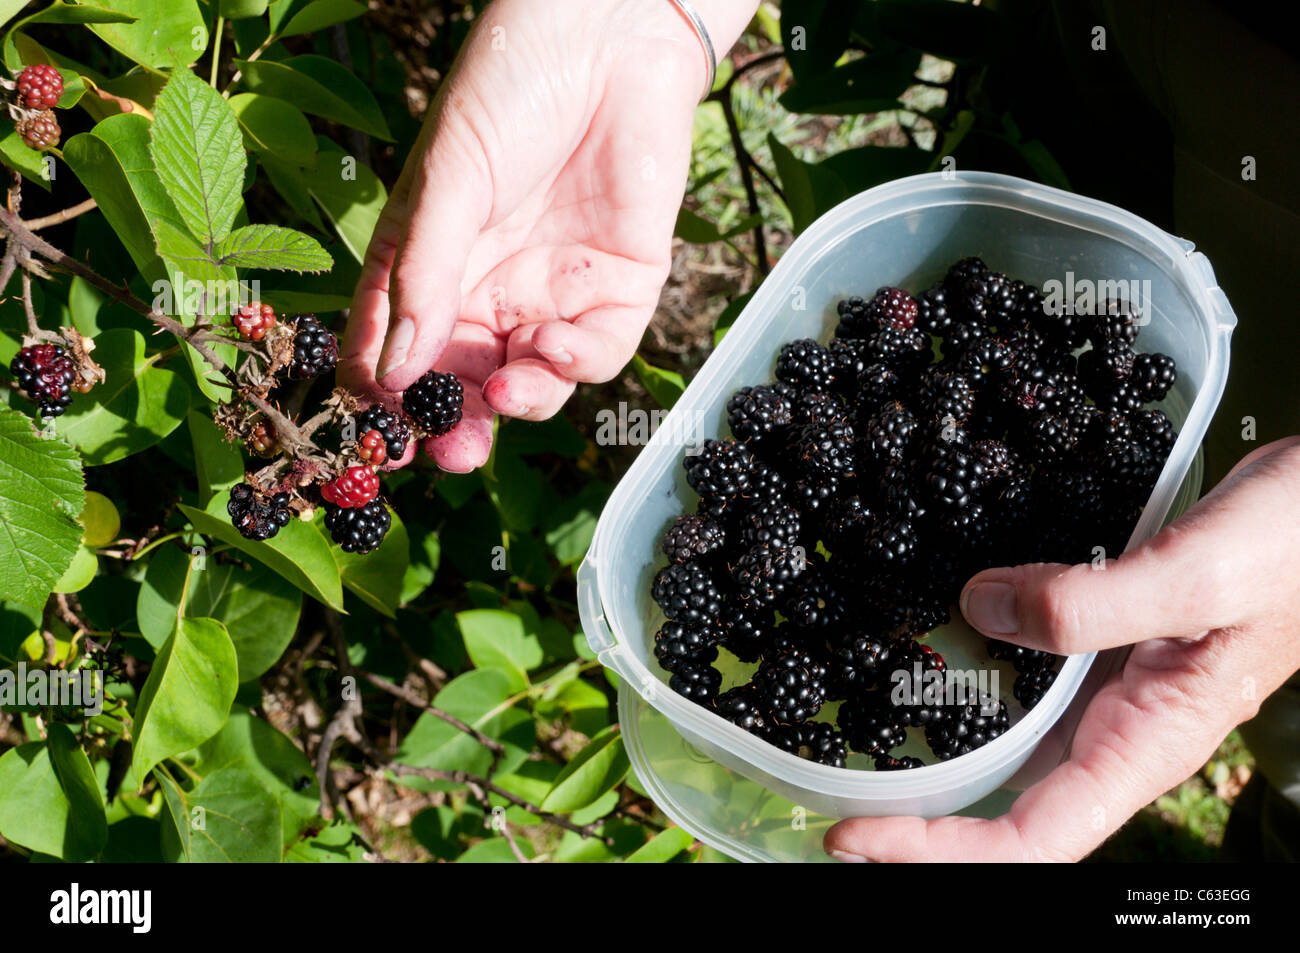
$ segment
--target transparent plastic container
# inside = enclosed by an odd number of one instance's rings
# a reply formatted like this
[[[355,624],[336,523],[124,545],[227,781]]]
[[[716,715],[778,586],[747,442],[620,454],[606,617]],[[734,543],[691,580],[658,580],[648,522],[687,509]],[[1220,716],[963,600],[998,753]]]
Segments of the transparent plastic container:
[[[834,326],[836,301],[889,284],[917,290],[936,282],[955,259],[978,254],[998,270],[1041,286],[1050,280],[1150,280],[1149,323],[1140,331],[1139,350],[1167,352],[1178,362],[1178,382],[1162,407],[1181,432],[1129,544],[1145,539],[1194,500],[1199,487],[1198,450],[1227,379],[1230,334],[1237,320],[1207,261],[1192,245],[1117,207],[1020,179],[987,173],[934,173],[901,179],[857,195],[820,217],[788,250],[614,490],[602,514],[589,551],[578,573],[578,597],[585,635],[602,662],[621,677],[620,712],[634,766],[643,785],[678,822],[713,846],[742,859],[793,860],[820,856],[820,833],[799,814],[818,819],[901,814],[939,817],[981,803],[992,814],[1015,797],[999,790],[1023,767],[1019,781],[1059,762],[1086,699],[1123,654],[1071,656],[1044,699],[1029,713],[1010,703],[1014,725],[1001,738],[963,757],[905,772],[859,771],[866,759],[851,755],[849,768],[830,768],[785,753],[672,692],[652,655],[653,636],[664,617],[649,595],[651,579],[664,561],[656,545],[670,522],[696,505],[679,462],[686,447],[727,433],[724,402],[740,386],[771,379],[776,353],[784,342],[805,336],[825,341]],[[954,667],[991,664],[975,652],[976,638],[959,618],[929,637]],[[1011,677],[1003,677],[1001,695],[1010,698]],[[724,689],[741,675],[724,671]],[[1025,767],[1049,733],[1052,741]]]

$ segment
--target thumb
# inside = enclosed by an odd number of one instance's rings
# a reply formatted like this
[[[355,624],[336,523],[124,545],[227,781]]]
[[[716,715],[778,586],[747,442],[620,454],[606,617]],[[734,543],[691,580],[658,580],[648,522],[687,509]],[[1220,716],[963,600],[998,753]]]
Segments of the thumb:
[[[1078,654],[1163,637],[1187,637],[1247,622],[1271,606],[1287,604],[1298,584],[1291,569],[1300,557],[1300,522],[1295,519],[1300,486],[1300,443],[1288,439],[1260,451],[1178,520],[1128,553],[1099,565],[1036,564],[982,571],[965,584],[960,601],[961,614],[981,633],[1060,654]]]
[[[390,317],[377,371],[380,384],[389,391],[400,392],[431,368],[446,347],[459,312],[461,285],[468,256],[480,230],[491,215],[492,187],[486,155],[467,122],[444,98],[430,127],[433,136],[425,148],[416,150],[410,161],[417,163],[411,180],[408,227],[399,240],[394,256],[389,289]]]

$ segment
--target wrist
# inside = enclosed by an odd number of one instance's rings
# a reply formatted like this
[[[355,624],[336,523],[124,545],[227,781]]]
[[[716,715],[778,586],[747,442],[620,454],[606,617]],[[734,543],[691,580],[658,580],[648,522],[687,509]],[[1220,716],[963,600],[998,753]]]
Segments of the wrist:
[[[708,56],[705,43],[696,26],[681,8],[670,0],[618,0],[616,12],[611,21],[615,33],[630,31],[670,41],[688,55],[693,68],[697,69],[702,92],[708,69]],[[758,6],[758,0],[684,0],[697,14],[712,47],[715,64],[725,57],[745,29]]]

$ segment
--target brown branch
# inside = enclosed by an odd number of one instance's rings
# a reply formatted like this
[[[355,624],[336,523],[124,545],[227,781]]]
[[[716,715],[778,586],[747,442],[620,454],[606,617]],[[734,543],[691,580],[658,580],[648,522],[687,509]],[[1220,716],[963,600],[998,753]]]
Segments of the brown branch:
[[[98,207],[96,201],[92,198],[73,206],[40,218],[29,220],[23,223],[29,230],[34,231],[64,223]]]

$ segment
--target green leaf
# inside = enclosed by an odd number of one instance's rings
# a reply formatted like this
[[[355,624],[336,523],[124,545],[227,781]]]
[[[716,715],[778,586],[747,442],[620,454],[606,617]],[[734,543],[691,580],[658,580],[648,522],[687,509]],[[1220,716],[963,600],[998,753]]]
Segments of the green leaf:
[[[440,805],[422,810],[411,819],[410,832],[422,846],[437,858],[445,860],[454,860],[460,853],[460,839],[482,835],[484,817],[482,812],[468,807],[459,813],[450,805]],[[497,778],[499,785],[503,779]]]
[[[219,93],[185,69],[177,69],[154,103],[155,116],[150,145],[155,169],[193,236],[210,247],[227,236],[241,207],[241,197],[246,161],[239,125],[231,106]]]
[[[9,128],[0,139],[0,156],[5,164],[18,171],[28,180],[49,192],[50,184],[46,155],[27,146],[15,129]]]
[[[565,499],[559,506],[552,511],[548,519],[545,540],[557,560],[564,565],[575,565],[584,557],[590,545],[600,513],[611,489],[604,483],[595,482],[587,484],[577,495]]]
[[[238,20],[259,17],[266,12],[268,5],[268,0],[220,0],[219,5],[220,15],[229,20]]]
[[[326,139],[318,139],[319,152],[316,167],[303,174],[309,194],[320,206],[336,230],[343,244],[358,262],[362,262],[371,237],[387,199],[387,193],[381,181],[370,168],[343,153],[338,146]]]
[[[226,720],[237,689],[238,677],[236,653],[225,628],[217,619],[179,619],[171,636],[156,656],[138,701],[133,719],[134,745],[133,768],[137,777],[143,779],[158,762],[199,745],[218,732]]]
[[[355,825],[337,819],[313,837],[296,841],[285,854],[283,862],[298,863],[357,863],[364,862],[365,847],[361,832]]]
[[[196,863],[228,862],[233,863],[278,862],[282,853],[280,803],[251,773],[236,769],[223,769],[207,776],[191,791],[184,791],[169,778],[159,775],[172,824],[164,827],[164,854],[168,860]]]
[[[115,22],[93,23],[90,28],[107,43],[130,59],[146,67],[157,68],[192,63],[208,47],[209,33],[195,0],[87,0],[86,6],[119,12]],[[121,15],[133,17],[135,22],[121,23]]]
[[[341,22],[361,16],[366,12],[366,6],[353,0],[317,0],[293,15],[280,33],[281,36],[290,36],[317,31]]]
[[[694,244],[705,244],[731,238],[749,231],[763,222],[762,215],[745,216],[725,232],[720,231],[717,226],[689,210],[683,208],[679,210],[674,235]]]
[[[0,758],[0,833],[8,840],[34,851],[72,862],[82,862],[94,858],[103,848],[108,838],[104,807],[96,780],[87,758],[66,726],[54,722],[50,727],[48,741],[27,743],[11,749]]]
[[[58,432],[81,451],[87,465],[96,466],[114,462],[154,445],[173,431],[187,415],[191,400],[191,391],[184,378],[172,371],[155,365],[158,356],[145,357],[146,342],[139,332],[129,328],[115,328],[104,332],[97,337],[94,357],[106,373],[106,381],[87,395],[77,395],[66,413],[55,422]]]
[[[780,96],[780,103],[786,110],[819,115],[838,115],[880,112],[903,108],[897,99],[915,82],[914,75],[920,64],[921,52],[911,49],[869,54],[813,76],[802,78]]]
[[[797,3],[787,3],[781,10],[781,33],[788,63],[798,81],[831,68],[846,49],[859,4],[858,0],[801,0]]]
[[[796,235],[803,231],[821,214],[849,196],[847,187],[834,172],[821,166],[802,162],[770,132],[767,139],[783,188],[786,204],[790,210]]]
[[[243,83],[250,91],[282,99],[293,104],[303,112],[339,122],[386,141],[392,140],[381,109],[369,87],[342,64],[324,57],[308,54],[281,61],[259,60],[235,60],[234,64],[243,74]]]
[[[98,570],[98,558],[94,551],[83,546],[77,552],[68,568],[63,574],[53,588],[53,592],[63,594],[77,592],[89,585],[93,580]]]
[[[720,342],[743,311],[755,292],[751,291],[738,296],[730,301],[716,320],[714,330],[714,342],[715,346]]]
[[[629,863],[665,863],[694,844],[694,837],[680,827],[669,827],[655,835],[644,845],[625,859]]]
[[[934,154],[924,150],[908,147],[865,146],[840,152],[822,161],[814,169],[832,173],[844,187],[846,197],[895,179],[921,173],[929,168]],[[826,200],[832,205],[841,200],[828,191]],[[829,209],[830,204],[816,208],[819,214]]]
[[[85,530],[83,537],[84,545],[92,547],[105,546],[117,539],[121,526],[121,518],[116,506],[107,496],[89,490],[85,495],[84,507],[81,516],[81,522]]]
[[[28,657],[22,649],[23,643],[40,629],[42,617],[41,611],[5,598],[0,598],[0,665],[9,666]]]
[[[206,413],[191,408],[186,417],[194,452],[196,475],[199,486],[199,499],[205,506],[215,496],[224,492],[244,479],[244,457],[238,444],[227,440],[223,433]]]
[[[457,613],[456,618],[469,656],[477,668],[497,668],[511,674],[513,690],[521,690],[529,684],[527,672],[542,663],[543,653],[537,638],[526,633],[523,619],[514,613],[492,609],[475,609]]]
[[[114,9],[96,9],[95,6],[106,7],[108,3],[98,4],[89,3],[74,5],[60,0],[56,1],[18,22],[12,29],[17,30],[29,25],[42,23],[68,25],[102,23],[132,23],[136,18],[128,13],[118,12],[126,7],[126,3],[113,3]],[[15,12],[28,4],[31,0],[8,0],[4,6],[13,7]],[[0,16],[0,22],[6,20],[8,16]]]
[[[4,599],[28,605],[43,606],[51,590],[70,565],[80,547],[83,529],[78,520],[84,504],[84,487],[81,462],[74,450],[59,440],[45,439],[34,431],[31,421],[18,411],[0,407],[0,528],[0,592]]]
[[[333,554],[339,566],[343,585],[373,609],[391,618],[395,617],[396,609],[401,600],[403,584],[410,558],[410,543],[406,529],[397,514],[390,510],[391,527],[378,549],[368,554],[349,554],[334,545]],[[318,526],[324,534],[322,513]]]
[[[244,707],[236,705],[220,732],[197,749],[197,759],[192,766],[199,775],[205,777],[226,769],[236,768],[253,776],[269,792],[277,798],[281,806],[283,843],[287,845],[297,839],[319,809],[319,788],[312,765],[307,757],[289,738],[267,722],[255,716]]]
[[[292,639],[299,620],[301,598],[298,589],[280,576],[206,558],[199,569],[189,553],[171,545],[159,549],[149,562],[137,599],[136,613],[140,632],[155,649],[162,649],[175,626],[177,609],[184,595],[184,612],[191,618],[215,618],[223,622],[235,650],[239,683],[257,678],[277,662]]]
[[[275,190],[292,210],[310,224],[319,230],[324,231],[325,225],[313,201],[303,169],[267,154],[262,154],[260,162]]]
[[[499,836],[483,840],[473,845],[456,859],[453,863],[518,863],[518,859],[503,836]],[[516,843],[522,854],[531,860],[535,855],[535,850],[529,841],[516,837]]]
[[[236,229],[218,244],[214,254],[219,263],[247,268],[281,270],[317,273],[330,270],[334,260],[314,238],[292,229],[270,225],[252,225]]]
[[[216,496],[210,503],[206,512],[183,504],[179,507],[197,530],[204,535],[221,540],[262,563],[317,600],[342,611],[343,594],[338,564],[331,553],[330,545],[315,527],[299,520],[292,520],[270,541],[256,542],[245,539],[231,524],[226,512],[226,497]]]
[[[643,385],[659,405],[665,409],[670,409],[685,390],[685,381],[679,373],[654,366],[646,361],[637,353],[633,358],[633,367]]]
[[[541,805],[541,809],[555,813],[566,813],[577,810],[594,802],[607,791],[615,787],[629,771],[630,763],[617,726],[612,726],[593,738],[584,749],[567,764]]]
[[[308,120],[298,108],[281,99],[249,93],[232,96],[229,102],[239,121],[248,148],[294,165],[309,166],[314,163],[316,155],[316,141]]]

